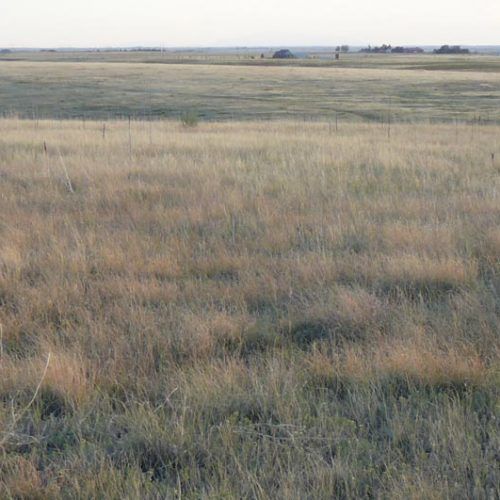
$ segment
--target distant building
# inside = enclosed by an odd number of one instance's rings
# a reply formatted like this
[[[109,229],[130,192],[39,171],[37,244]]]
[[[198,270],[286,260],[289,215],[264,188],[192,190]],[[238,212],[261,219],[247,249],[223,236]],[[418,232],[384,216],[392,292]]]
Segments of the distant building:
[[[289,50],[287,49],[283,49],[275,52],[272,57],[274,58],[272,59],[288,59],[295,58],[294,54]]]

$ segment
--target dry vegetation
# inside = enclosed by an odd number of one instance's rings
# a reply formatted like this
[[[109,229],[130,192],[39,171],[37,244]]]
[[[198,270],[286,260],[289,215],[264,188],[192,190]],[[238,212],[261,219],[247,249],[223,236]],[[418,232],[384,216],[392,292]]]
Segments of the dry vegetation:
[[[390,132],[381,124],[343,124],[337,133],[329,124],[292,122],[204,124],[189,129],[176,122],[132,122],[130,131],[126,122],[91,123],[11,120],[0,120],[0,497],[5,498],[396,498],[497,498],[500,493],[499,453],[500,179],[500,126],[396,125]]]

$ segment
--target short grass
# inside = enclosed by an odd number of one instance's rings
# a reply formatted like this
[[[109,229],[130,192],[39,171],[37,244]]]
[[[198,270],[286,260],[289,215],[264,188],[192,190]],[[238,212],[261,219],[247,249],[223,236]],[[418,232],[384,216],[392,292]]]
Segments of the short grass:
[[[101,122],[0,120],[0,496],[4,498],[396,498],[495,498],[499,496],[500,224],[500,127],[494,126],[394,124],[390,136],[381,124],[343,124],[337,133],[328,123],[280,122],[234,122],[184,127],[181,122],[107,122],[105,131]]]
[[[203,120],[213,120],[310,119],[334,122],[371,121],[380,123],[389,121],[418,122],[500,122],[500,57],[476,56],[458,58],[434,56],[373,56],[351,55],[337,63],[313,59],[300,59],[294,62],[267,60],[264,66],[259,60],[220,59],[215,56],[193,56],[193,60],[167,58],[156,62],[157,54],[130,53],[102,54],[50,54],[40,53],[22,61],[22,53],[0,57],[0,115],[33,118],[110,119],[130,116],[143,119],[158,118],[177,118],[188,113],[195,113]],[[54,60],[37,60],[44,57]]]

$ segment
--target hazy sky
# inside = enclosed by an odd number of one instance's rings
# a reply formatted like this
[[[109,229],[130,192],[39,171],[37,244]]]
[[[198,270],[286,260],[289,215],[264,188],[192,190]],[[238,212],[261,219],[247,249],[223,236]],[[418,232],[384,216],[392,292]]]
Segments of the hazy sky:
[[[415,0],[411,1],[391,0],[172,0],[0,0],[0,46],[106,46],[151,45],[180,46],[291,45],[381,44],[385,42],[395,44],[500,44],[500,0]]]

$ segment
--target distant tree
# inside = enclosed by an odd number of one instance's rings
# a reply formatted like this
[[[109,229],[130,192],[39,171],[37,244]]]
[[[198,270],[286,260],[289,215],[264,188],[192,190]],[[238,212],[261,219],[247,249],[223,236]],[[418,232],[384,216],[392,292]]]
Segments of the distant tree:
[[[360,52],[371,53],[386,53],[391,51],[392,47],[390,44],[383,44],[382,46],[376,47],[371,47],[370,45],[366,48],[360,50]]]
[[[470,53],[469,49],[464,48],[460,48],[462,47],[458,45],[452,46],[446,45],[442,45],[439,49],[435,49],[434,52],[436,54],[468,54]]]
[[[393,48],[392,47],[391,52],[394,53],[416,54],[418,54],[425,52],[422,48],[418,47],[407,47],[397,46]]]
[[[349,52],[350,48],[349,45],[342,45],[340,48],[341,52],[345,53]]]

